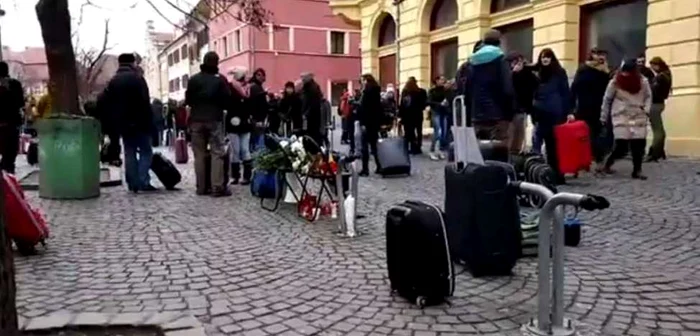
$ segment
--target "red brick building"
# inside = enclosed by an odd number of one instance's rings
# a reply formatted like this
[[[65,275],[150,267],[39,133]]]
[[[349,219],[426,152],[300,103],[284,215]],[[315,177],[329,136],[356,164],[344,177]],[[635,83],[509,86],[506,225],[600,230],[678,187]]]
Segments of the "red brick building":
[[[360,32],[359,27],[347,23],[340,18],[332,14],[327,0],[274,0],[266,3],[266,8],[273,12],[272,23],[261,30],[249,27],[233,19],[231,15],[225,13],[211,19],[209,23],[211,46],[221,57],[221,71],[225,72],[238,66],[247,68],[251,72],[257,68],[264,68],[267,74],[267,86],[269,90],[277,92],[283,88],[285,82],[297,80],[302,72],[312,72],[325,95],[337,103],[338,98],[344,89],[356,87],[361,71],[360,48]]]

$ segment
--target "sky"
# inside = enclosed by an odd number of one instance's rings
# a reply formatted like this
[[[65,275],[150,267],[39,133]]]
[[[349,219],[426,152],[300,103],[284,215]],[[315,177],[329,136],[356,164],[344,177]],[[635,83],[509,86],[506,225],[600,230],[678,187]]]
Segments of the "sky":
[[[146,20],[154,20],[156,31],[167,32],[172,32],[174,28],[150,6],[146,0],[90,0],[95,6],[88,5],[83,7],[83,22],[78,28],[76,24],[79,15],[81,6],[88,0],[68,0],[73,21],[73,30],[77,29],[79,36],[79,49],[101,48],[104,36],[104,23],[106,19],[110,19],[110,32],[108,45],[112,54],[135,51],[141,54],[145,54],[145,42]],[[37,0],[0,0],[0,7],[7,12],[0,22],[2,44],[9,47],[13,50],[22,50],[26,47],[32,47],[43,46],[40,28],[34,8]],[[183,15],[169,5],[163,0],[150,0],[171,22],[176,22],[182,19]],[[182,8],[188,10],[196,0],[171,0]]]

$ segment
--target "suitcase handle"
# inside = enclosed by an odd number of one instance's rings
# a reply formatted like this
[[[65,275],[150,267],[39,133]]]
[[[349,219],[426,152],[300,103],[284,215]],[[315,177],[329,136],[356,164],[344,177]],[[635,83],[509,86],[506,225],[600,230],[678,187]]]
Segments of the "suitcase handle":
[[[460,126],[471,127],[472,125],[471,114],[467,111],[465,101],[465,95],[459,95],[454,98],[452,103],[453,105],[453,122],[454,126]],[[459,119],[457,117],[458,109],[460,112],[461,118]],[[459,125],[456,120],[462,120]]]

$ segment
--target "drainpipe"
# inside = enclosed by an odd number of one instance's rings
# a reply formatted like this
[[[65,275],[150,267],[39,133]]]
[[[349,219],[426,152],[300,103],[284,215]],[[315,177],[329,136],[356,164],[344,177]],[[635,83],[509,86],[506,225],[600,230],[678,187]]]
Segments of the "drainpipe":
[[[252,72],[255,71],[255,35],[253,31],[253,29],[251,25],[247,25],[250,44],[249,48],[250,52],[250,63],[251,67],[249,70],[252,76]]]
[[[395,34],[396,40],[395,38],[396,50],[396,83],[395,84],[397,92],[400,92],[400,68],[401,70],[400,63],[401,65],[400,56],[400,36],[401,12],[400,5],[406,0],[393,0],[393,4],[396,8],[396,18],[395,22],[396,28]]]

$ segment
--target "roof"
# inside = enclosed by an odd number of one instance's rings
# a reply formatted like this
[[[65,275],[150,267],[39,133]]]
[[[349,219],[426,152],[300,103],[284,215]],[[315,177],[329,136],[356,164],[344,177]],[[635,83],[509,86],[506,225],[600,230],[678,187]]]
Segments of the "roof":
[[[43,47],[28,47],[21,51],[14,51],[6,47],[3,47],[3,51],[4,57],[7,61],[12,61],[20,63],[27,65],[43,64],[47,64],[47,61],[45,51]]]
[[[156,42],[169,42],[173,40],[174,39],[174,35],[173,33],[161,32],[154,32],[150,34],[151,39]]]

